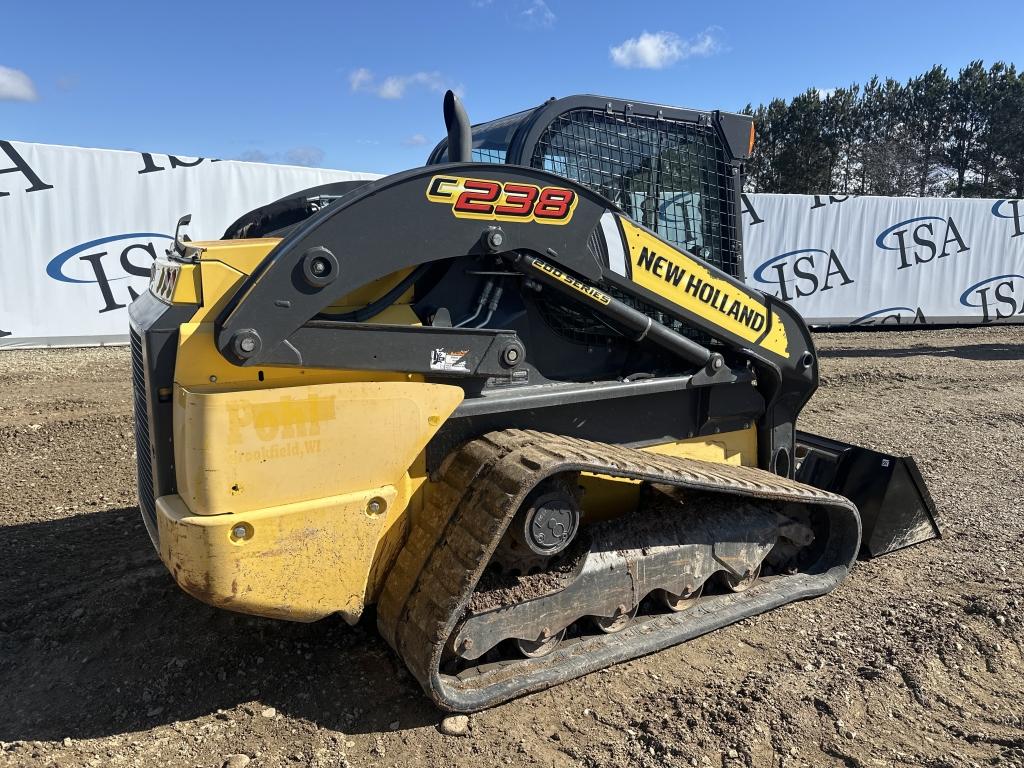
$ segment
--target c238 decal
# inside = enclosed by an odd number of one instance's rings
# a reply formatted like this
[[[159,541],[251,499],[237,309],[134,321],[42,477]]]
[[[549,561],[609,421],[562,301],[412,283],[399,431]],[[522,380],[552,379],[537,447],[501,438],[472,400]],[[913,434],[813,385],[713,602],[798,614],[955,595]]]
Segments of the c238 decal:
[[[434,175],[426,189],[426,198],[432,202],[450,205],[454,216],[461,218],[563,225],[570,221],[578,200],[576,193],[572,190],[560,187],[540,187],[530,184],[442,175]]]

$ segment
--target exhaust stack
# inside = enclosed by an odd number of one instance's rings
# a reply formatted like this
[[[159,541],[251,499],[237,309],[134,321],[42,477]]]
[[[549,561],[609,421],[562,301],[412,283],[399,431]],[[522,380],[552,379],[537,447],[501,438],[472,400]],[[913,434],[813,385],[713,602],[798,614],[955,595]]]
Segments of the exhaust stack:
[[[445,94],[443,104],[443,109],[448,141],[448,162],[471,162],[471,127],[466,111],[457,95],[449,89]]]

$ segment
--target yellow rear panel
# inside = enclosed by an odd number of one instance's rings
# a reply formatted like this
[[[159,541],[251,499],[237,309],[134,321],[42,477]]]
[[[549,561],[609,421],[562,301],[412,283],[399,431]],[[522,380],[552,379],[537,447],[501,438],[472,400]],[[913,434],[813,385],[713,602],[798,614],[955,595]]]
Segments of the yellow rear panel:
[[[203,392],[176,386],[174,427],[176,472],[179,495],[196,514],[238,512],[336,495],[396,483],[406,474],[430,438],[462,399],[462,389],[453,386],[407,382],[353,382],[221,392]]]

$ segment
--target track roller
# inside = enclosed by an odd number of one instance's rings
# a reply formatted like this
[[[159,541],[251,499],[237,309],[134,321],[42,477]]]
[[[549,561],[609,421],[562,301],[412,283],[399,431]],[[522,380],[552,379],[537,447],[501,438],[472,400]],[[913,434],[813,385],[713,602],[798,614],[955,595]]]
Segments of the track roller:
[[[611,617],[593,617],[592,621],[595,627],[605,634],[613,634],[621,631],[631,624],[637,614],[639,606],[634,606],[631,610],[627,610],[625,606],[620,605],[615,614]]]
[[[524,656],[528,658],[540,658],[545,656],[554,651],[565,637],[568,629],[564,628],[561,631],[541,637],[533,641],[529,641],[520,639],[515,641],[518,651]]]
[[[681,612],[695,605],[703,590],[703,584],[696,588],[682,594],[676,594],[666,590],[658,590],[656,594],[657,601],[664,607],[672,612]]]
[[[723,571],[721,577],[721,582],[728,591],[735,593],[740,593],[745,591],[751,587],[757,580],[760,574],[761,567],[759,563],[757,567],[740,577],[735,576],[727,571]]]

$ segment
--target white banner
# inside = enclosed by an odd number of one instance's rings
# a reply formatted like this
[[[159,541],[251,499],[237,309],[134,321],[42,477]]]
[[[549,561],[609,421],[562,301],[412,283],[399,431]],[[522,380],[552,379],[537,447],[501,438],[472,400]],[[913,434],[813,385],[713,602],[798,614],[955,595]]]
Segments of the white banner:
[[[127,303],[147,286],[151,260],[168,247],[176,221],[187,212],[193,215],[187,234],[195,240],[220,238],[227,227],[246,211],[303,189],[331,182],[378,177],[373,174],[160,155],[0,141],[0,346],[115,343],[127,340]]]
[[[744,196],[743,232],[746,280],[753,287],[791,302],[810,324],[848,325],[1024,322],[1024,200],[816,196],[756,194]]]
[[[127,303],[146,286],[150,262],[170,242],[175,222],[187,212],[193,216],[188,232],[193,239],[215,239],[244,212],[284,196],[323,183],[377,177],[373,174],[0,141],[0,346],[115,343],[127,339]],[[793,303],[812,325],[1024,322],[1024,201],[769,195],[744,195],[743,232],[747,284]]]

